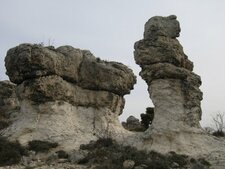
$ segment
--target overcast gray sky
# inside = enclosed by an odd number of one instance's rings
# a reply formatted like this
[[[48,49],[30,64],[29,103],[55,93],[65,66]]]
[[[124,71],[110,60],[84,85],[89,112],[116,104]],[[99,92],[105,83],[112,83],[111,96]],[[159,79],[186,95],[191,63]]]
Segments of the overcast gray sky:
[[[133,69],[134,73],[138,76],[140,68],[135,64],[133,57],[133,48],[134,42],[142,39],[145,22],[151,17],[157,15],[165,16],[173,14],[177,15],[179,21],[181,26],[181,36],[178,38],[190,60],[194,61],[194,72],[198,74],[202,77],[203,85],[201,86],[204,96],[202,103],[203,116],[202,125],[206,126],[211,124],[211,116],[219,111],[221,112],[225,111],[225,12],[225,0],[111,0],[26,0],[1,0],[0,5],[0,80],[4,80],[8,78],[5,74],[4,58],[8,49],[22,43],[43,43],[47,45],[49,43],[57,47],[66,44],[83,49],[88,49],[97,57],[110,61],[112,60],[121,62]],[[145,112],[145,108],[152,105],[147,92],[147,85],[139,76],[138,81],[130,95],[126,96],[126,104],[124,112],[120,118],[124,120],[127,116],[132,115],[139,116],[139,114]]]

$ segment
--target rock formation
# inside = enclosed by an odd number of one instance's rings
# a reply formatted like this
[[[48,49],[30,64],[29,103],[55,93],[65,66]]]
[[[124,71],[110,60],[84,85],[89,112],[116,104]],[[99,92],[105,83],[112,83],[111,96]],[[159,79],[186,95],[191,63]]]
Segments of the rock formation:
[[[126,121],[127,122],[123,122],[121,123],[124,128],[129,131],[140,132],[142,132],[146,130],[146,128],[141,123],[139,120],[140,119],[138,119],[133,116],[129,116]]]
[[[131,70],[121,63],[113,62],[107,62],[94,57],[90,51],[77,49],[70,46],[62,46],[56,49],[53,47],[44,47],[40,45],[22,44],[9,50],[5,59],[5,64],[10,81],[17,84],[15,88],[20,105],[20,111],[14,114],[16,117],[13,122],[8,128],[4,129],[3,134],[13,140],[18,140],[22,143],[26,144],[29,140],[46,140],[56,142],[64,146],[78,146],[82,143],[87,143],[93,139],[114,133],[124,131],[119,122],[118,117],[122,112],[125,101],[123,96],[129,93],[133,86],[136,82],[136,78]]]
[[[129,116],[126,121],[121,123],[124,128],[129,131],[143,132],[148,129],[150,125],[151,125],[154,118],[154,108],[152,107],[147,107],[145,113],[141,113],[140,115],[141,121],[138,120],[140,119],[133,117],[135,116]]]
[[[185,54],[181,45],[177,39],[180,32],[180,27],[175,15],[165,17],[156,16],[150,19],[145,25],[144,38],[135,43],[134,57],[136,62],[141,68],[140,76],[147,82],[149,95],[153,102],[154,108],[148,108],[146,114],[142,114],[142,122],[132,117],[128,119],[127,124],[148,128],[145,132],[132,132],[125,130],[119,122],[118,117],[122,112],[125,102],[123,96],[129,93],[136,82],[136,78],[131,69],[120,63],[103,61],[88,51],[74,48],[70,46],[62,46],[58,48],[50,47],[44,47],[40,45],[22,44],[9,50],[5,59],[6,72],[11,82],[7,81],[0,82],[0,135],[7,137],[10,141],[16,140],[25,145],[30,141],[56,142],[59,150],[76,150],[82,145],[101,137],[112,138],[123,145],[131,145],[139,149],[164,153],[173,152],[189,155],[193,157],[203,157],[210,161],[215,166],[225,166],[224,158],[225,152],[224,140],[218,139],[204,132],[199,123],[202,114],[200,103],[202,99],[202,93],[199,88],[201,84],[201,78],[193,72],[193,64]]]
[[[148,91],[154,105],[154,118],[151,126],[143,135],[144,140],[142,145],[139,145],[140,148],[165,152],[174,151],[180,153],[195,155],[199,155],[211,153],[212,154],[220,150],[221,143],[205,133],[200,126],[199,122],[201,119],[201,109],[200,102],[202,99],[202,93],[199,88],[201,84],[201,80],[199,76],[193,72],[193,64],[184,53],[183,48],[176,38],[179,36],[180,31],[180,27],[179,23],[174,15],[166,17],[155,16],[149,19],[145,25],[144,35],[143,39],[135,43],[134,48],[135,48],[134,55],[136,63],[141,67],[140,75],[146,82],[148,86]]]
[[[199,122],[201,119],[201,111],[200,102],[202,99],[202,93],[199,88],[201,84],[201,80],[199,76],[192,72],[193,68],[193,63],[188,58],[183,51],[183,49],[176,37],[179,37],[180,29],[179,23],[174,15],[167,17],[152,17],[145,25],[144,39],[135,43],[135,50],[134,54],[136,63],[140,65],[142,69],[140,73],[141,77],[145,80],[149,87],[148,89],[151,98],[155,106],[155,117],[153,122],[154,128],[161,130],[178,130],[176,129],[195,127],[199,128]]]

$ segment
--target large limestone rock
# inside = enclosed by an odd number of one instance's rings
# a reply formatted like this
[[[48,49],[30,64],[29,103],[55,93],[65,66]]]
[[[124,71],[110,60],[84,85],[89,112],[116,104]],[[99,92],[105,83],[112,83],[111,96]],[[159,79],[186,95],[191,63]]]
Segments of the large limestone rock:
[[[94,57],[90,51],[77,49],[70,46],[62,46],[56,49],[53,47],[44,47],[40,45],[22,44],[18,46],[9,50],[5,59],[5,65],[7,70],[7,74],[12,82],[19,84],[28,79],[32,79],[44,76],[57,75],[61,77],[67,81],[78,85],[83,88],[94,90],[103,90],[112,92],[116,94],[121,95],[129,94],[131,89],[133,89],[133,85],[136,83],[136,79],[131,70],[124,65],[120,63],[103,61]]]
[[[180,29],[180,25],[178,21],[176,19],[178,18],[174,15],[171,15],[167,17],[157,16],[153,17],[148,20],[148,22],[146,22],[145,27],[144,35],[144,39],[151,39],[159,37],[157,36],[162,36],[166,37],[173,38],[179,37]]]
[[[5,59],[5,64],[10,80],[15,83],[14,87],[19,101],[20,110],[14,113],[14,117],[10,126],[1,131],[2,134],[12,140],[18,140],[24,144],[32,140],[45,140],[58,143],[65,149],[69,149],[78,148],[80,145],[101,137],[107,137],[127,132],[120,124],[118,117],[122,112],[125,102],[123,96],[129,93],[133,86],[136,82],[136,78],[131,70],[126,66],[120,63],[103,61],[96,57],[90,52],[86,50],[77,49],[70,46],[62,46],[56,49],[53,47],[44,47],[39,45],[23,44],[9,50]]]
[[[173,16],[164,17],[156,16],[149,19],[145,25],[144,38],[134,44],[134,57],[136,62],[141,68],[140,76],[145,80],[148,86],[148,91],[154,105],[154,118],[152,124],[148,130],[139,137],[139,141],[136,141],[136,146],[141,149],[153,150],[165,153],[171,151],[179,153],[199,156],[203,155],[216,154],[224,154],[224,152],[221,148],[225,149],[224,143],[220,140],[206,134],[202,129],[199,122],[202,114],[201,107],[202,93],[199,88],[201,84],[201,80],[199,76],[193,72],[193,64],[184,53],[181,45],[176,38],[179,36],[180,30],[179,22],[177,21],[176,16],[172,15]]]
[[[166,17],[152,17],[145,25],[144,39],[135,43],[135,50],[134,54],[136,63],[140,65],[142,69],[140,73],[141,77],[145,80],[149,87],[148,89],[151,98],[155,106],[155,116],[153,122],[153,128],[163,131],[166,130],[172,130],[176,131],[185,128],[195,127],[196,128],[200,128],[199,122],[201,119],[201,109],[200,102],[202,99],[202,93],[199,88],[201,84],[201,80],[199,76],[192,72],[193,68],[193,64],[184,53],[182,47],[176,37],[179,37],[180,29],[179,23],[176,19],[176,16],[172,16]]]
[[[69,103],[75,106],[85,106],[97,108],[102,108],[106,107],[113,112],[118,113],[117,115],[121,114],[124,106],[124,97],[120,96],[107,91],[100,91],[90,90],[84,89],[78,86],[68,82],[64,80],[61,77],[54,75],[50,76],[46,76],[38,78],[31,80],[24,81],[22,84],[17,87],[18,98],[21,100],[27,100],[32,101],[38,104],[54,101],[64,101]]]
[[[154,118],[149,129],[144,132],[129,132],[122,127],[117,116],[122,113],[125,102],[123,96],[129,93],[136,81],[135,77],[131,70],[124,65],[116,62],[107,62],[94,57],[89,51],[74,48],[70,46],[63,46],[56,49],[52,47],[44,47],[39,45],[23,44],[9,50],[5,60],[7,72],[11,81],[0,82],[0,134],[11,140],[19,140],[23,145],[32,140],[41,140],[59,143],[59,148],[65,150],[71,150],[100,137],[111,137],[124,145],[131,145],[143,150],[154,150],[163,153],[173,151],[177,153],[200,157],[205,157],[215,166],[224,166],[225,142],[204,133],[199,124],[201,117],[201,107],[202,93],[199,88],[201,84],[201,78],[193,72],[193,64],[184,53],[182,47],[177,39],[180,32],[179,22],[176,20],[176,16],[162,17],[157,16],[150,19],[145,26],[144,38],[136,43],[134,54],[136,63],[140,65],[141,69],[140,75],[147,83],[150,96],[154,104]],[[138,119],[130,118],[128,123],[137,124]],[[1,129],[1,125],[4,120],[8,123]]]

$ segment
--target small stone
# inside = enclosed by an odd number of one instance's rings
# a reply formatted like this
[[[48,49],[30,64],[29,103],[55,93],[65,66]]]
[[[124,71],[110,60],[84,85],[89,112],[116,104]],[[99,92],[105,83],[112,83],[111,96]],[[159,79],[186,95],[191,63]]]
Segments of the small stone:
[[[64,163],[68,162],[68,159],[60,159],[59,158],[58,163]]]
[[[142,164],[133,168],[136,169],[144,169],[148,168],[148,166],[144,164]]]
[[[50,165],[51,164],[56,163],[58,160],[58,154],[57,153],[54,153],[50,154],[46,161],[46,163]]]
[[[173,169],[174,168],[178,168],[180,165],[178,163],[174,162],[172,164]]]
[[[79,163],[79,161],[80,161],[86,157],[87,153],[87,151],[81,150],[74,150],[70,153],[69,154],[69,161],[74,164]]]
[[[135,163],[133,160],[125,160],[123,163],[123,169],[132,169],[134,167]]]

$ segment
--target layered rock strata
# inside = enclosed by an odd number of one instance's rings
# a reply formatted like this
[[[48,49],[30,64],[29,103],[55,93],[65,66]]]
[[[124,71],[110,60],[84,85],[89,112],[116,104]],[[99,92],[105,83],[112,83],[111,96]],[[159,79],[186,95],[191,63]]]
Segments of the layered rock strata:
[[[183,48],[176,38],[179,36],[180,30],[179,22],[176,20],[176,16],[172,16],[166,17],[159,17],[157,16],[152,18],[145,24],[144,39],[136,42],[134,47],[135,49],[134,54],[136,63],[141,66],[142,69],[140,73],[141,77],[145,80],[148,85],[148,90],[151,98],[155,106],[155,116],[153,122],[153,126],[154,128],[162,131],[171,130],[175,131],[180,129],[193,127],[198,128],[200,127],[199,122],[201,119],[201,109],[200,102],[202,99],[202,93],[199,88],[201,84],[201,80],[199,76],[192,72],[193,68],[193,63],[188,58],[183,51]]]
[[[152,124],[148,130],[141,136],[143,140],[139,140],[143,144],[135,145],[141,149],[154,150],[164,153],[172,151],[179,153],[199,156],[204,155],[215,154],[219,152],[223,154],[221,150],[221,145],[224,149],[224,145],[220,140],[206,134],[200,126],[199,122],[202,114],[201,107],[202,93],[199,88],[201,84],[201,80],[199,76],[193,72],[193,64],[184,53],[183,48],[176,38],[179,36],[180,30],[179,23],[174,15],[166,17],[155,16],[149,19],[145,25],[144,38],[141,40],[135,43],[134,48],[135,48],[134,55],[136,63],[141,67],[140,75],[146,82],[148,86],[148,91],[154,105],[154,118]]]
[[[129,131],[140,132],[142,132],[146,130],[146,129],[143,125],[139,120],[140,119],[138,119],[133,116],[129,116],[126,121],[127,122],[123,122],[121,123],[124,128]]]
[[[112,134],[125,132],[119,122],[118,117],[122,112],[125,101],[123,96],[129,93],[133,86],[136,82],[136,78],[131,70],[123,64],[115,62],[107,62],[95,57],[92,53],[86,50],[77,49],[70,46],[62,46],[56,49],[53,47],[44,47],[40,45],[22,44],[9,50],[5,59],[5,63],[8,75],[11,81],[17,84],[16,89],[17,96],[20,103],[20,111],[14,114],[16,117],[11,125],[3,131],[4,135],[13,140],[18,140],[22,143],[26,144],[29,140],[46,140],[56,142],[63,146],[73,148],[94,139],[101,137],[108,137]]]
[[[129,69],[124,65],[120,63],[116,62],[110,62],[102,61],[98,58],[95,58],[90,51],[77,49],[70,46],[62,46],[56,49],[53,47],[43,47],[40,45],[23,44],[9,50],[5,59],[5,65],[7,70],[6,74],[8,75],[10,79],[13,83],[20,84],[26,80],[46,76],[52,75],[56,75],[61,77],[68,82],[75,84],[83,88],[93,90],[98,90],[108,91],[122,96],[129,93],[133,86],[136,81],[131,69]]]

